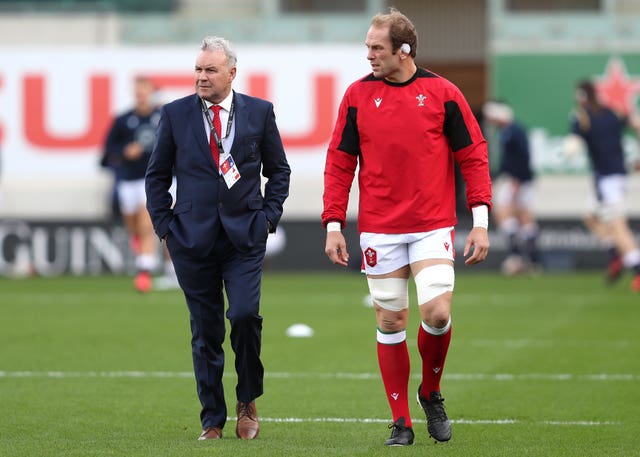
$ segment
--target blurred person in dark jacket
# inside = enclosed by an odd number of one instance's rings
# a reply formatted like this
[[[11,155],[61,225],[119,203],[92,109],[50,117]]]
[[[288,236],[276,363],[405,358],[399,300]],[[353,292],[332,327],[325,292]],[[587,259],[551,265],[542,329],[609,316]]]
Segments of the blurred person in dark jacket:
[[[134,92],[135,102],[134,107],[115,117],[107,135],[102,163],[113,170],[116,178],[116,189],[119,209],[126,229],[130,237],[130,246],[135,256],[136,275],[134,281],[135,288],[141,292],[148,292],[152,286],[152,273],[158,266],[158,241],[154,233],[150,217],[146,207],[146,199],[144,183],[145,172],[156,137],[156,131],[160,117],[160,112],[155,100],[156,87],[152,81],[143,76],[138,76],[134,83]]]
[[[570,153],[579,149],[578,145],[581,140],[586,147],[592,170],[595,193],[595,203],[585,218],[585,224],[602,240],[610,243],[608,247],[610,257],[606,279],[611,283],[619,280],[625,268],[633,272],[633,277],[630,287],[633,292],[640,292],[640,250],[628,223],[625,206],[627,182],[627,170],[622,143],[622,139],[625,129],[629,127],[639,129],[637,120],[633,120],[629,113],[618,113],[602,104],[598,98],[594,84],[588,80],[582,80],[576,85],[575,92],[576,107],[571,116],[570,128],[571,132],[565,143],[565,152]],[[638,169],[639,163],[634,167]]]
[[[533,209],[535,175],[533,170],[527,133],[524,127],[515,118],[513,110],[507,103],[489,100],[483,107],[483,120],[498,129],[500,153],[500,163],[496,180],[492,215],[495,217],[498,228],[508,240],[508,254],[502,265],[503,274],[511,275],[529,271],[541,271],[541,260],[537,241],[539,229]]]

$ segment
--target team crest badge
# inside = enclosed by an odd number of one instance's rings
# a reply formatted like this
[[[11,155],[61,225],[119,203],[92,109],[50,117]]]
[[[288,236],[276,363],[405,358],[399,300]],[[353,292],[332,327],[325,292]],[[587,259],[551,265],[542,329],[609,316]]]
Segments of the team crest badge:
[[[377,263],[377,252],[373,249],[369,247],[364,251],[365,260],[367,264],[371,267],[374,267]]]
[[[418,100],[418,104],[417,106],[421,107],[425,106],[424,103],[427,97],[422,94],[420,94],[415,98]]]

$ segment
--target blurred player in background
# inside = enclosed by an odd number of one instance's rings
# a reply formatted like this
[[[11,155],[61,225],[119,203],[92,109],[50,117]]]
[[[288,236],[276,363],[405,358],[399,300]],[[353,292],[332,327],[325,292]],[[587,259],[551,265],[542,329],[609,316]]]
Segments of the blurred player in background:
[[[370,293],[376,313],[378,363],[393,419],[391,437],[384,444],[391,446],[411,445],[414,440],[408,397],[410,359],[406,341],[409,302],[408,287],[410,274],[415,280],[421,320],[418,331],[417,345],[422,361],[422,381],[417,390],[417,400],[426,414],[428,432],[437,442],[451,439],[451,425],[444,408],[440,382],[451,337],[451,303],[454,286],[454,227],[456,223],[456,198],[454,163],[458,162],[466,184],[467,203],[473,214],[473,226],[467,238],[463,254],[469,266],[485,260],[489,250],[488,219],[491,196],[487,146],[477,121],[459,89],[447,80],[415,65],[417,34],[414,26],[407,17],[392,8],[390,13],[374,15],[365,40],[372,73],[350,85],[343,97],[326,157],[322,221],[327,230],[325,253],[334,264],[348,266],[349,257],[342,229],[345,225],[349,192],[358,166],[360,247]]]
[[[607,278],[611,283],[620,277],[625,267],[631,270],[634,274],[631,284],[632,291],[640,293],[640,250],[629,226],[625,212],[624,201],[626,193],[627,173],[622,142],[622,138],[625,128],[630,125],[627,113],[617,113],[602,104],[598,99],[595,87],[591,81],[583,80],[578,83],[575,91],[576,107],[571,119],[571,132],[585,141],[593,173],[597,204],[585,219],[586,225],[604,242],[610,241],[609,251],[610,259]],[[575,137],[569,137],[565,145],[576,145],[579,140]],[[576,150],[576,146],[566,146],[567,153]]]
[[[500,152],[500,164],[496,182],[492,213],[500,230],[508,238],[508,254],[502,265],[503,274],[511,275],[529,271],[541,271],[541,261],[537,241],[539,228],[532,210],[534,195],[533,183],[534,179],[527,133],[523,126],[515,120],[512,108],[504,102],[489,101],[483,107],[483,120],[498,128]]]
[[[159,264],[158,255],[159,245],[147,210],[144,179],[147,166],[156,136],[156,131],[160,117],[160,112],[155,99],[156,88],[153,82],[143,76],[137,76],[134,83],[135,107],[116,117],[108,133],[107,137],[102,165],[113,169],[116,177],[116,190],[123,222],[130,236],[130,246],[135,255],[136,275],[134,281],[135,288],[141,292],[148,292],[152,287],[152,274]],[[168,277],[174,276],[171,261],[167,258],[165,262],[165,270]]]

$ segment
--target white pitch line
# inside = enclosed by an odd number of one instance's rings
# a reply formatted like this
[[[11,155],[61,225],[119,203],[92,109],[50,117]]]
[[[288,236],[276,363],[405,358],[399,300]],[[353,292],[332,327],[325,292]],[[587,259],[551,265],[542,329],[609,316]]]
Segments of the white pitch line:
[[[261,417],[260,422],[279,423],[375,423],[390,424],[390,419],[370,418],[349,418],[327,417],[305,418],[296,418],[292,417],[284,418],[279,418]],[[452,419],[450,423],[461,425],[506,425],[523,423],[523,421],[512,419],[482,420],[460,419]],[[545,425],[584,426],[620,425],[622,422],[610,421],[538,421],[534,423]],[[425,424],[427,420],[421,419],[412,419],[413,423]],[[236,417],[228,417],[228,421],[235,421]]]
[[[292,417],[284,418],[262,418],[258,419],[263,422],[278,423],[376,423],[389,424],[391,419],[371,418],[350,418],[328,417],[304,418],[296,418]],[[488,420],[470,420],[462,419],[460,420],[451,420],[451,423],[456,424],[474,425],[487,424],[494,424],[498,425],[511,424],[515,424],[519,422],[518,420],[510,419]],[[412,419],[412,423],[419,423],[423,424],[427,421],[423,419]],[[237,420],[234,416],[226,418],[231,421]]]
[[[614,381],[640,381],[640,374],[608,373],[578,374],[526,373],[522,374],[502,373],[493,374],[471,373],[467,374],[459,373],[448,374],[444,373],[444,379],[454,381],[528,381],[532,380],[539,381],[595,381],[599,382]],[[101,378],[184,378],[189,379],[194,377],[193,372],[159,371],[0,371],[0,378]],[[379,380],[381,376],[377,373],[355,373],[337,372],[333,373],[319,372],[266,372],[264,378],[277,379],[318,379]],[[231,372],[225,372],[224,377],[232,377],[236,375]],[[411,377],[419,380],[421,376],[417,374]]]
[[[57,378],[61,379],[72,378],[194,378],[193,372],[146,371],[60,371],[0,371],[0,378]]]

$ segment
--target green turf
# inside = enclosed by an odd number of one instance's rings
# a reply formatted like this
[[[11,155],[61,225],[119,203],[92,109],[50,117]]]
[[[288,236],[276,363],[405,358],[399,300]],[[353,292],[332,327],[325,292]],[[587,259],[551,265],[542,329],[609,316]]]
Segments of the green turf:
[[[628,292],[628,280],[607,288],[598,273],[549,275],[533,278],[504,278],[493,274],[465,273],[462,266],[458,272],[453,309],[454,332],[442,386],[453,428],[452,442],[436,445],[428,438],[422,412],[411,403],[417,438],[413,447],[388,449],[381,444],[388,436],[389,413],[376,364],[374,312],[363,304],[367,283],[359,273],[293,274],[266,272],[263,288],[265,395],[257,401],[262,420],[260,438],[249,443],[235,439],[233,419],[228,422],[223,441],[202,443],[195,440],[201,428],[190,357],[188,315],[181,292],[134,293],[129,278],[107,277],[12,280],[0,278],[0,456],[208,456],[212,455],[259,456],[511,456],[640,456],[640,331],[640,296]],[[408,338],[412,356],[411,392],[418,386],[419,363],[415,342],[418,321],[413,295]],[[286,338],[286,327],[303,322],[316,330],[313,338]],[[226,395],[232,407],[235,379],[232,370],[233,354],[227,349]]]

